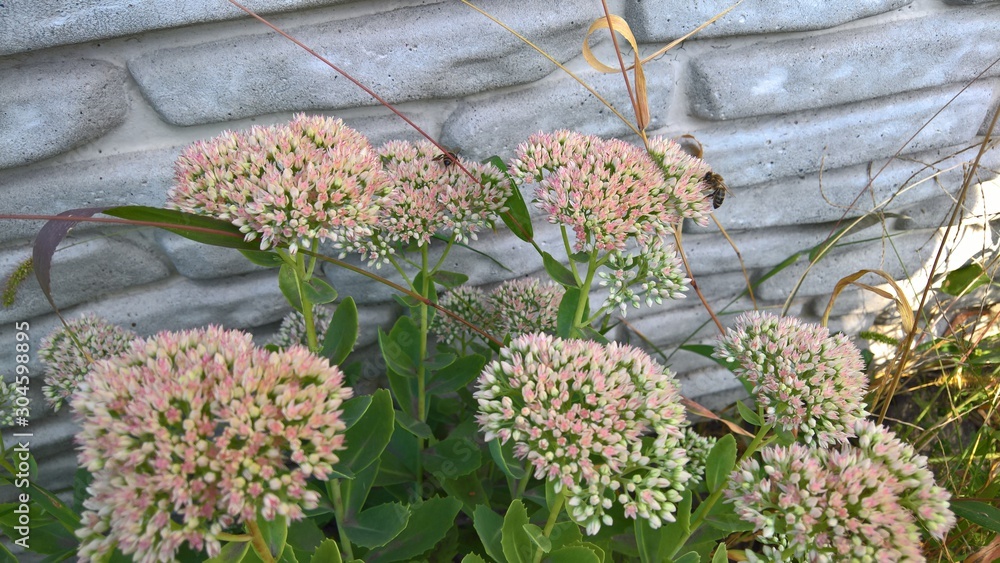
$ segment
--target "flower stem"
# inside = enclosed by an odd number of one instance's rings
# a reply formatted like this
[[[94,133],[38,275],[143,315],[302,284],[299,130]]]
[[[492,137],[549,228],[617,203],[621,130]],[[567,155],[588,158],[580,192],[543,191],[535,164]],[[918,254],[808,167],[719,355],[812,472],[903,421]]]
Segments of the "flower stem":
[[[421,301],[419,308],[419,360],[417,366],[417,419],[422,422],[426,422],[426,376],[427,344],[429,329],[429,310],[427,305]],[[429,266],[428,245],[422,245],[421,250],[421,267],[424,275],[420,277],[422,287],[414,288],[422,297],[428,298],[431,282]],[[425,444],[423,438],[418,438],[417,471],[417,495],[422,497],[423,478],[421,457]]]
[[[250,542],[259,558],[265,563],[275,563],[275,559],[270,550],[256,521],[248,520],[245,524],[248,531],[251,537]]]
[[[549,537],[565,502],[567,489],[564,487],[554,500],[547,520],[545,526],[542,531],[545,538]],[[534,563],[540,563],[544,555],[544,553],[540,547],[535,550]]]
[[[354,559],[352,546],[343,523],[345,518],[344,504],[340,488],[339,480],[334,480],[328,488],[334,507],[334,511],[344,560],[349,561]]]
[[[704,522],[707,518],[708,514],[717,501],[724,493],[725,487],[719,487],[716,491],[712,492],[701,504],[695,512],[695,516],[692,520],[688,529],[688,533],[680,537],[676,543],[673,552],[667,554],[672,558],[693,534]],[[766,424],[760,428],[750,444],[737,462],[737,465],[757,451],[765,441],[765,439],[774,425]]]

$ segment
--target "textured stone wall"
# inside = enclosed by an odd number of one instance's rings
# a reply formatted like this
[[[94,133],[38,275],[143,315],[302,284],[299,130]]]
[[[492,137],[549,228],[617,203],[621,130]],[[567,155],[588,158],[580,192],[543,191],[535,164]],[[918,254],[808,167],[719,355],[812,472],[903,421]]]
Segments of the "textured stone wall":
[[[953,198],[998,101],[1000,2],[968,0],[843,0],[835,1],[749,0],[692,40],[647,65],[653,135],[695,135],[734,192],[716,215],[737,246],[750,279],[758,279],[786,258],[814,246],[836,229],[892,198],[883,219],[867,221],[796,287],[806,267],[804,260],[764,282],[755,293],[760,306],[780,306],[797,287],[790,311],[814,321],[821,313],[838,278],[862,268],[882,268],[899,278],[916,275],[932,255]],[[418,135],[347,80],[222,0],[145,1],[3,0],[0,10],[0,213],[53,214],[77,207],[123,204],[162,205],[171,182],[172,162],[185,144],[231,129],[285,121],[296,111],[322,112],[342,118],[377,142]],[[468,157],[510,156],[514,147],[535,131],[565,128],[635,140],[624,125],[570,77],[497,25],[458,1],[402,0],[261,0],[247,3],[377,91],[446,145],[460,147]],[[215,323],[267,333],[287,310],[271,272],[251,265],[233,251],[203,247],[164,232],[85,225],[77,229],[55,258],[52,275],[55,301],[69,317],[90,310],[143,334]],[[580,50],[587,27],[601,14],[597,0],[538,2],[482,0],[478,4],[574,70],[626,115],[630,110],[620,75],[601,75],[586,65]],[[725,0],[619,0],[611,5],[628,21],[646,54],[688,31],[730,4]],[[736,298],[746,283],[736,252],[714,226],[686,229],[684,241],[699,286],[718,312]],[[42,369],[34,361],[33,452],[43,463],[43,477],[54,486],[65,485],[75,460],[68,416],[46,414],[39,396]],[[542,262],[508,232],[485,235],[477,246],[510,269],[467,252],[455,252],[451,269],[466,270],[477,285],[539,272]],[[668,350],[707,324],[707,314],[692,292],[687,299],[627,314],[631,328]],[[0,311],[0,370],[13,367],[13,322],[29,320],[35,346],[58,323],[33,279],[25,284],[14,307]],[[353,294],[362,306],[363,346],[398,314],[389,290],[343,270],[324,271],[342,294]],[[720,405],[738,385],[732,377],[690,354],[678,353],[670,361],[684,376],[686,393]],[[5,275],[26,257],[40,222],[0,222],[0,275]],[[850,291],[837,304],[832,328],[857,332],[885,302]],[[997,212],[996,185],[983,184],[967,217]],[[983,231],[968,227],[970,246],[953,245],[952,261],[959,263],[985,245]],[[559,243],[557,230],[539,221],[536,227],[542,248]],[[1000,168],[998,150],[981,161],[986,168]],[[610,63],[606,38],[595,48]],[[703,342],[713,334],[710,325],[695,336]],[[616,336],[638,341],[623,325]],[[740,297],[730,310],[753,306]]]

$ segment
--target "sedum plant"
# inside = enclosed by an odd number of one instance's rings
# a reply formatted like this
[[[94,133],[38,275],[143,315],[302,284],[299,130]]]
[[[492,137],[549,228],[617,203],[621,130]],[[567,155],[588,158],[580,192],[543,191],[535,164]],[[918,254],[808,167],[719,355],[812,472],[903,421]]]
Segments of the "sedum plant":
[[[66,396],[79,423],[80,499],[75,508],[42,507],[71,555],[86,561],[325,561],[674,562],[741,560],[790,561],[921,561],[924,538],[940,541],[955,524],[946,490],[935,484],[926,459],[867,416],[865,375],[859,352],[845,337],[799,321],[751,311],[720,338],[714,353],[746,384],[752,403],[738,405],[749,432],[736,425],[722,437],[701,436],[687,420],[688,403],[673,372],[636,347],[607,340],[607,328],[630,307],[683,297],[687,281],[673,237],[683,220],[706,221],[713,208],[708,164],[666,139],[652,138],[644,147],[569,131],[538,133],[521,145],[513,161],[470,162],[426,142],[391,141],[379,149],[335,118],[299,116],[288,124],[224,134],[186,149],[177,163],[177,185],[168,198],[173,211],[121,207],[107,212],[209,228],[217,237],[191,232],[195,240],[235,247],[257,264],[278,268],[277,282],[293,311],[268,349],[257,348],[246,333],[211,327],[139,338],[114,351],[104,342],[125,339],[117,328],[76,329],[75,349],[89,361]],[[445,256],[474,245],[477,234],[503,221],[537,254],[550,280],[514,279],[489,290],[471,285],[466,273],[444,271]],[[354,351],[359,319],[352,296],[340,296],[316,268],[323,261],[396,288],[405,315],[378,333],[376,359]],[[559,258],[536,245],[522,188],[562,235]],[[347,382],[366,373],[381,389],[354,398]],[[339,255],[356,254],[367,269],[322,254],[324,240]],[[603,285],[608,296],[591,311],[590,291]],[[378,276],[380,266],[395,270],[401,284]],[[4,450],[3,469],[12,474],[11,452]]]

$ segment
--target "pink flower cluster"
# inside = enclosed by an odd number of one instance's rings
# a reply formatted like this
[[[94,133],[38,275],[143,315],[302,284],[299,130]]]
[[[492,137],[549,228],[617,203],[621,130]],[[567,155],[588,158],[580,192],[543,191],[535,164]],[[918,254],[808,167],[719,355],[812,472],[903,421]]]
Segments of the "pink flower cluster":
[[[548,214],[550,223],[567,225],[575,232],[575,250],[624,251],[628,239],[635,238],[641,242],[666,234],[685,217],[705,222],[711,210],[711,203],[705,193],[704,176],[710,169],[702,160],[686,155],[674,141],[658,138],[650,140],[650,152],[617,139],[604,140],[594,136],[563,130],[548,134],[535,134],[518,147],[510,169],[523,178],[530,178],[538,183],[535,199],[537,206]]]
[[[260,519],[271,520],[280,515],[293,520],[303,518],[303,510],[316,507],[320,496],[307,487],[307,478],[328,479],[344,444],[340,405],[351,395],[338,368],[298,346],[274,354],[253,346],[250,334],[213,327],[176,333],[161,333],[146,340],[136,340],[127,354],[96,363],[71,403],[83,430],[78,435],[80,465],[92,472],[91,496],[85,503],[79,555],[82,560],[98,560],[115,547],[143,562],[171,561],[183,543],[214,556],[221,550],[218,535],[231,526]]]
[[[39,358],[47,369],[43,394],[54,411],[58,411],[70,398],[96,361],[116,356],[128,350],[132,341],[138,335],[91,314],[72,321],[54,331],[42,341],[39,351]]]
[[[320,239],[329,239],[345,250],[363,250],[376,222],[381,201],[390,188],[389,178],[382,170],[377,153],[364,136],[343,124],[341,120],[318,116],[297,115],[288,125],[254,128],[244,132],[228,132],[208,141],[200,141],[186,148],[176,163],[176,185],[168,195],[168,206],[187,212],[207,215],[234,222],[250,241],[260,237],[261,249],[285,245],[295,254],[299,246],[310,248]]]
[[[631,346],[614,343],[605,345],[583,340],[564,340],[544,334],[529,334],[515,338],[480,375],[474,396],[480,405],[477,420],[487,440],[514,441],[514,454],[533,468],[535,477],[553,482],[557,491],[566,491],[569,515],[592,535],[613,522],[609,510],[618,502],[627,518],[644,518],[656,529],[665,521],[674,521],[676,506],[691,475],[686,471],[687,456],[682,446],[685,415],[673,375],[643,352]]]
[[[863,372],[863,361],[857,348],[843,335],[831,336],[826,328],[818,325],[807,325],[794,318],[781,318],[772,314],[753,311],[740,316],[734,326],[720,339],[715,352],[716,356],[737,364],[736,375],[753,385],[752,393],[759,407],[764,409],[765,422],[781,430],[797,434],[798,439],[807,444],[815,443],[824,446],[844,441],[853,435],[852,425],[867,416],[863,399],[866,392],[867,380]]]
[[[732,475],[726,494],[740,518],[753,524],[760,543],[764,544],[763,557],[747,552],[750,561],[805,561],[817,563],[848,561],[922,562],[920,525],[940,540],[956,522],[948,507],[949,493],[935,484],[933,476],[926,466],[926,458],[917,455],[885,428],[862,420],[853,425],[860,446],[846,445],[833,449],[794,443],[787,447],[773,446],[761,451],[761,463],[754,459],[745,460]]]
[[[501,340],[508,335],[514,336],[534,332],[554,332],[556,328],[558,309],[564,293],[563,287],[553,282],[543,282],[536,278],[524,278],[504,281],[488,293],[474,286],[460,286],[449,291],[440,298],[439,304]],[[468,343],[476,339],[465,325],[446,315],[438,313],[431,328],[446,344]]]
[[[387,174],[393,187],[384,206],[378,225],[376,246],[380,255],[390,254],[393,246],[414,244],[421,246],[428,244],[432,236],[439,234],[454,236],[456,241],[463,242],[476,238],[476,232],[485,228],[492,228],[499,213],[506,211],[505,204],[513,189],[505,175],[493,165],[476,163],[463,159],[439,158],[443,154],[430,142],[393,141],[384,145],[379,152]],[[459,165],[465,168],[471,175],[465,173]]]

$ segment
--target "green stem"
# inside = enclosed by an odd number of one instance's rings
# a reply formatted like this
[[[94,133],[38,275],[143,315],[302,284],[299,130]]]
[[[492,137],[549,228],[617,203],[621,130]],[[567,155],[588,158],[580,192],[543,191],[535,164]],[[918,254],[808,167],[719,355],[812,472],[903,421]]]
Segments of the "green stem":
[[[589,301],[589,294],[594,278],[599,267],[596,257],[596,254],[592,254],[588,266],[586,277],[580,287],[580,298],[574,316],[574,327],[582,328],[584,324],[584,314]]]
[[[419,306],[419,361],[417,367],[417,419],[422,422],[426,422],[427,399],[426,394],[426,376],[427,344],[429,329],[429,313],[428,306],[422,301]],[[420,278],[422,282],[420,288],[414,288],[422,297],[427,298],[430,292],[431,276],[428,267],[429,260],[428,251],[428,245],[423,245],[421,249],[421,269],[423,274]],[[421,458],[425,443],[423,438],[418,438],[417,473],[417,492],[421,497],[423,480]]]
[[[328,488],[331,494],[334,507],[334,511],[344,559],[346,561],[354,560],[352,546],[343,523],[345,518],[344,504],[340,488],[339,480],[334,480]]]
[[[543,529],[543,536],[547,538],[549,537],[561,511],[567,495],[567,489],[564,487],[554,501],[544,528]],[[544,553],[540,547],[535,550],[534,563],[540,563],[544,555]]]
[[[275,563],[275,560],[269,549],[260,529],[256,522],[257,521],[249,520],[246,523],[246,527],[251,536],[250,541],[254,550],[263,563]]]
[[[698,507],[688,529],[688,533],[679,537],[672,552],[668,554],[672,558],[694,533],[705,521],[709,512],[718,500],[724,494],[725,487],[719,487],[716,491],[712,492]],[[774,425],[766,424],[760,428],[750,444],[736,463],[737,467],[744,460],[753,455],[762,446]]]

